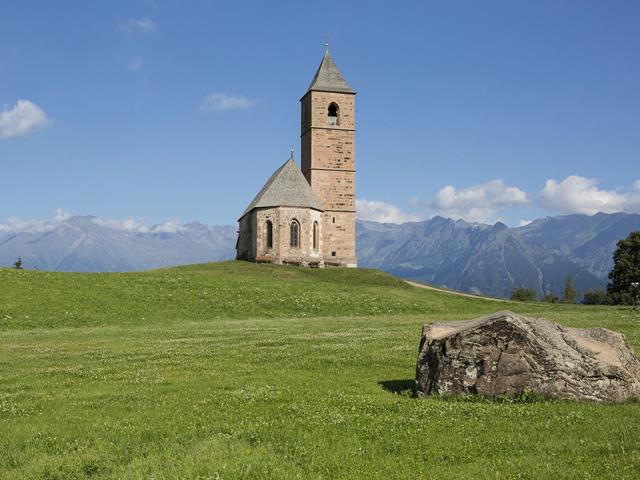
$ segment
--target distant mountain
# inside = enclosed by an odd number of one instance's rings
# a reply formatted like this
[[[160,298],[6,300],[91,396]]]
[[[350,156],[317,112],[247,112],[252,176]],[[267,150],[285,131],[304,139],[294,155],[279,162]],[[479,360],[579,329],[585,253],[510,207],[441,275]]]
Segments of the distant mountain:
[[[65,220],[20,232],[0,233],[0,265],[7,266],[12,264],[18,256],[22,257],[25,268],[36,268],[44,270],[73,271],[130,271],[185,264],[215,261],[233,258],[235,253],[236,228],[231,226],[209,226],[196,222],[175,226],[170,230],[152,227],[144,230],[115,227],[108,222],[92,216],[74,216]]]
[[[573,276],[579,293],[592,288],[602,288],[606,286],[616,242],[633,231],[640,230],[640,215],[619,213],[613,214],[599,214],[593,216],[575,215],[542,218],[520,228],[510,228],[502,223],[488,225],[436,217],[423,222],[413,222],[400,225],[357,221],[357,248],[359,265],[383,270],[395,275],[463,291],[506,297],[517,287],[534,288],[540,296],[551,292],[562,295],[567,275]],[[21,255],[26,268],[66,271],[132,271],[184,264],[224,260],[235,258],[236,226],[209,226],[196,222],[165,228],[161,226],[139,229],[89,216],[75,216],[21,231],[0,232],[0,266],[9,266]]]
[[[594,288],[604,288],[607,283],[607,275],[612,266],[612,255],[617,241],[640,228],[640,215],[619,213],[613,214],[600,213],[593,216],[573,215],[546,218],[537,220],[524,227],[510,228],[500,222],[492,226],[436,217],[423,222],[415,222],[399,225],[360,221],[357,225],[358,260],[360,266],[382,269],[392,274],[458,290],[503,297],[509,296],[513,289],[519,287],[534,288],[540,296],[549,293],[562,294],[567,276],[573,276],[579,293]]]

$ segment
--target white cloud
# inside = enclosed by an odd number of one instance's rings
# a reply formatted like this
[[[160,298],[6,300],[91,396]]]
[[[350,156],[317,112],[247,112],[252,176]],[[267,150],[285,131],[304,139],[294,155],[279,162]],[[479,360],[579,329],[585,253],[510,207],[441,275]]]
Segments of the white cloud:
[[[11,217],[4,223],[0,223],[0,235],[24,233],[43,233],[51,231],[55,229],[68,220],[72,218],[71,214],[60,209],[56,209],[51,220],[40,220],[34,219],[26,220],[22,220],[16,217]],[[184,229],[179,220],[173,220],[160,224],[149,226],[143,221],[138,221],[131,218],[123,220],[117,220],[95,217],[90,220],[97,225],[116,230],[142,234],[177,233]]]
[[[0,140],[26,135],[36,129],[48,126],[51,122],[43,110],[36,104],[28,100],[21,99],[11,108],[5,108],[0,114]]]
[[[4,224],[0,224],[0,234],[34,233],[42,233],[53,230],[60,224],[69,219],[72,216],[68,213],[60,209],[54,211],[54,217],[50,220],[38,220],[34,219],[26,220],[22,220],[16,217],[10,217]]]
[[[400,209],[393,205],[382,201],[376,200],[356,199],[356,214],[359,219],[379,222],[384,223],[396,223],[398,224],[408,222],[421,220],[418,216],[402,212]]]
[[[153,32],[157,29],[157,25],[154,21],[147,17],[137,19],[131,18],[121,21],[118,25],[120,29],[128,33],[149,33]]]
[[[143,65],[143,61],[142,57],[137,56],[139,57],[134,57],[128,64],[128,69],[131,71],[137,71],[141,69]]]
[[[640,179],[638,180],[634,183],[634,187],[636,190],[640,190]]]
[[[178,220],[173,220],[157,225],[153,226],[150,230],[151,233],[176,233],[185,229]]]
[[[147,226],[144,221],[138,221],[131,218],[121,220],[105,219],[97,217],[91,221],[97,225],[116,230],[124,231],[132,233],[138,233],[142,234],[153,233],[175,233],[180,231],[184,228],[177,219],[165,223],[152,226]]]
[[[532,223],[532,220],[527,220],[523,219],[518,223],[518,227],[523,227],[528,225]]]
[[[206,96],[201,105],[202,110],[213,110],[222,111],[238,109],[245,109],[253,107],[257,104],[255,101],[240,95],[221,93],[214,93]]]
[[[640,212],[640,193],[634,192],[621,193],[614,190],[604,190],[597,187],[598,180],[577,175],[572,175],[567,177],[559,183],[554,179],[549,179],[540,193],[539,200],[541,205],[549,211],[567,214],[575,213],[592,215],[599,212],[608,213],[619,212],[636,213]],[[637,190],[640,186],[640,180],[633,185]]]
[[[507,186],[500,178],[483,184],[461,189],[457,189],[451,185],[446,186],[439,190],[434,200],[430,202],[424,202],[413,199],[413,204],[423,206],[430,212],[455,219],[462,219],[473,222],[482,222],[489,223],[497,220],[497,212],[507,207],[527,203],[527,194],[523,191],[516,187]]]

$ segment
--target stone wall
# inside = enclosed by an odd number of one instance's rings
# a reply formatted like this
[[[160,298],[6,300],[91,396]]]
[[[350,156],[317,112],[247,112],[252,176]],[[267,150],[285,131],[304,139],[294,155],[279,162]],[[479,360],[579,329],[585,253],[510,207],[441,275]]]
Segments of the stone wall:
[[[301,161],[302,171],[325,210],[323,217],[323,256],[328,264],[356,266],[355,235],[355,94],[309,91],[301,100]],[[328,116],[328,106],[334,102],[339,108],[338,121],[336,125],[331,125]]]
[[[236,249],[237,253],[236,258],[239,260],[245,260],[254,261],[256,254],[255,215],[255,211],[252,211],[239,220],[239,235]]]
[[[323,236],[322,213],[316,210],[308,208],[284,207],[276,207],[274,208],[256,209],[252,214],[252,231],[256,232],[253,236],[255,240],[255,247],[253,257],[249,260],[268,261],[275,263],[318,263],[322,261]],[[294,219],[299,223],[299,247],[291,247],[290,240],[290,225]],[[273,226],[273,244],[270,249],[267,244],[267,221],[271,221]],[[313,248],[313,223],[318,221],[318,231],[317,248]]]
[[[355,228],[355,212],[332,212],[330,211],[323,214],[323,245],[328,246],[324,252],[325,263],[332,265],[355,267],[357,263],[355,244],[356,233]]]

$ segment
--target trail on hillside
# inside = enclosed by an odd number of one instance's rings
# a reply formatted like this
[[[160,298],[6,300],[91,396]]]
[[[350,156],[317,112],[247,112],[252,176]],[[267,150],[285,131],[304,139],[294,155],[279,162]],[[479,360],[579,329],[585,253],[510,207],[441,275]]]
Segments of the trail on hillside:
[[[403,279],[406,283],[412,286],[419,288],[436,291],[449,294],[465,297],[477,299],[493,301],[497,302],[508,303],[509,300],[497,298],[481,296],[462,292],[454,291],[449,290],[428,285],[405,279]]]

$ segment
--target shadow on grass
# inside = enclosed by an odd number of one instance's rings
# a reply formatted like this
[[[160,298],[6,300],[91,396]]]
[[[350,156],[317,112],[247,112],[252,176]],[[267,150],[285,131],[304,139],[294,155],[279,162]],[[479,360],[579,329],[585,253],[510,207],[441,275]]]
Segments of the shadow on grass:
[[[442,395],[434,394],[424,398],[430,398],[437,401],[452,402],[479,403],[518,404],[543,403],[558,403],[564,401],[551,398],[532,391],[526,391],[514,396],[506,396],[502,395],[496,396],[490,396],[465,394],[453,395]],[[415,379],[398,379],[396,380],[383,380],[378,382],[379,386],[390,393],[410,398],[414,398],[415,390]]]
[[[400,379],[398,380],[387,380],[379,381],[378,384],[385,390],[391,393],[410,397],[413,396],[415,387],[415,379]]]

